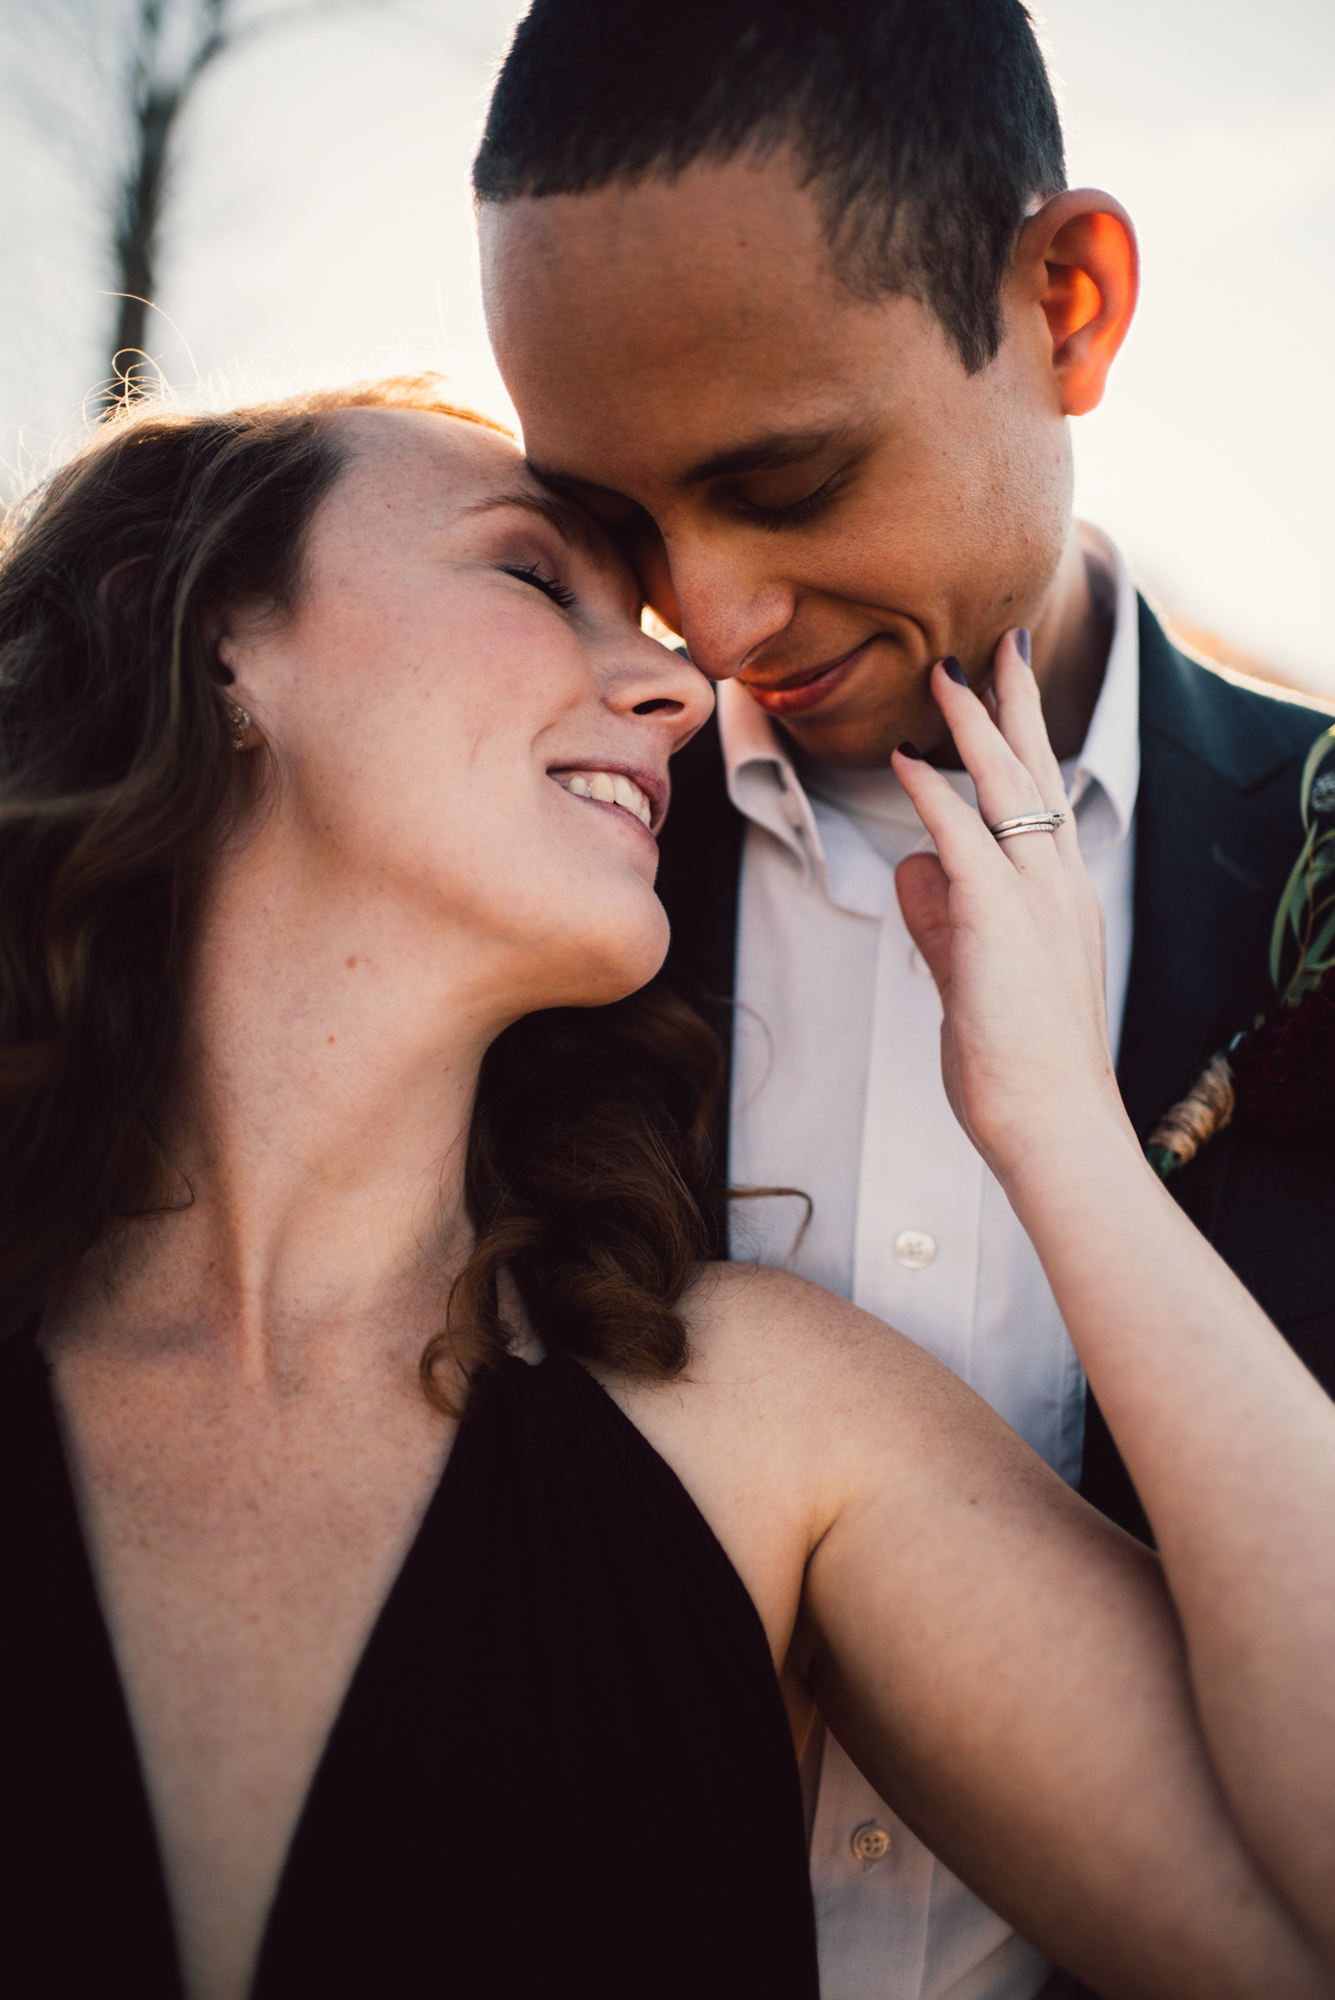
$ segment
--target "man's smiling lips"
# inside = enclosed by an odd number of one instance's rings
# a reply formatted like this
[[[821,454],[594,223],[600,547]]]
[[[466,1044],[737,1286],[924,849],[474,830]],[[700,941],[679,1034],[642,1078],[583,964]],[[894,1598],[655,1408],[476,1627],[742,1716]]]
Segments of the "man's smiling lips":
[[[805,712],[818,706],[841,686],[864,657],[873,640],[868,639],[848,653],[831,662],[810,669],[782,684],[766,686],[753,683],[744,673],[740,678],[754,700],[769,713],[784,716]]]

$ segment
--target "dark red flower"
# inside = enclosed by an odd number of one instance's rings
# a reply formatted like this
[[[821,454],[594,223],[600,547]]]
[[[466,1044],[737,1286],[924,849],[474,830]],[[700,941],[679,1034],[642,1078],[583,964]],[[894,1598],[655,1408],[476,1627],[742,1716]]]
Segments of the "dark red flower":
[[[1229,1051],[1239,1111],[1250,1112],[1278,1134],[1291,1138],[1327,1139],[1335,1135],[1335,970],[1334,966],[1293,1006],[1278,1006]]]

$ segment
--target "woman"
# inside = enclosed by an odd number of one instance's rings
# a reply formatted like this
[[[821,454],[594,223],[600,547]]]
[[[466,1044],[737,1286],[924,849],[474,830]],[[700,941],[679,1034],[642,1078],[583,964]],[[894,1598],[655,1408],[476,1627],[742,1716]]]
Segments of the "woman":
[[[693,1023],[642,988],[667,944],[652,884],[669,757],[708,713],[705,681],[638,631],[635,583],[590,522],[537,487],[507,440],[434,402],[429,385],[396,384],[216,419],[148,416],[110,428],[61,476],[11,541],[0,582],[4,762],[3,1500],[7,1793],[24,1850],[6,1882],[5,1949],[33,1996],[121,1987],[142,1999],[437,1993],[815,1994],[796,1758],[816,1704],[898,1811],[1015,1923],[1107,1995],[1316,1996],[1333,1990],[1331,1740],[1322,1725],[1333,1608],[1324,1524],[1335,1496],[1335,1415],[1257,1311],[1163,1195],[1125,1124],[1106,1047],[1097,912],[1068,829],[1001,843],[909,749],[896,762],[942,856],[905,869],[900,894],[945,997],[944,1068],[955,1106],[1030,1230],[1161,1540],[1163,1566],[1089,1511],[952,1376],[855,1309],[777,1272],[698,1266],[709,1053]],[[1058,795],[1033,681],[1012,644],[997,674],[999,725],[938,667],[932,684],[992,824]]]

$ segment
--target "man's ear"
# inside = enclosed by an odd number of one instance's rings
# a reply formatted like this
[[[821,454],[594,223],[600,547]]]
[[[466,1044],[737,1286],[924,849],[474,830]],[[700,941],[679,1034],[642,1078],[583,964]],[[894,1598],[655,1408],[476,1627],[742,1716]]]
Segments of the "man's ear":
[[[1051,199],[1028,220],[1022,232],[1014,272],[1030,296],[1036,296],[1046,319],[1051,341],[1051,362],[1065,416],[1086,414],[1101,402],[1109,369],[1129,329],[1138,297],[1138,249],[1133,223],[1124,208],[1112,197],[1094,189],[1069,190]]]

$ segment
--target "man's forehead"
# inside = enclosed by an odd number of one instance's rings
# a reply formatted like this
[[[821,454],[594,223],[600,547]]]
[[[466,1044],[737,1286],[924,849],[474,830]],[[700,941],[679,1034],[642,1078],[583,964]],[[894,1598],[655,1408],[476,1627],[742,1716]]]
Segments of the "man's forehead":
[[[484,288],[494,350],[521,422],[531,462],[550,481],[628,497],[652,507],[702,482],[800,463],[895,424],[907,398],[919,396],[948,361],[939,324],[920,300],[901,293],[868,300],[853,293],[832,273],[818,205],[781,160],[691,166],[676,178],[569,195],[521,198],[482,209]]]
[[[495,283],[509,265],[525,271],[531,283],[582,281],[592,269],[630,273],[641,267],[654,272],[666,298],[703,266],[724,259],[737,279],[739,268],[772,266],[772,276],[836,282],[822,206],[785,147],[776,147],[762,158],[749,153],[727,160],[699,160],[673,174],[650,173],[630,181],[619,180],[577,194],[527,195],[483,205],[479,214],[484,287]]]
[[[494,348],[520,411],[527,377],[538,366],[567,400],[614,370],[634,368],[646,388],[659,377],[721,390],[728,381],[791,378],[798,353],[810,354],[827,373],[854,322],[874,320],[877,308],[849,292],[834,274],[819,215],[809,194],[772,174],[726,166],[690,168],[671,183],[654,180],[571,195],[526,197],[483,207],[480,217],[484,300]],[[711,172],[720,182],[716,190],[703,178]]]
[[[687,300],[648,275],[636,309],[625,311],[618,274],[597,265],[583,285],[568,272],[544,285],[494,284],[488,300],[489,325],[497,358],[524,430],[526,449],[541,472],[599,480],[586,459],[596,443],[596,459],[650,457],[683,482],[743,469],[742,459],[778,466],[821,451],[840,432],[863,428],[898,383],[920,373],[922,344],[937,345],[919,301],[902,295],[866,303],[841,290],[799,307],[785,296],[741,298],[742,286],[700,283]]]

